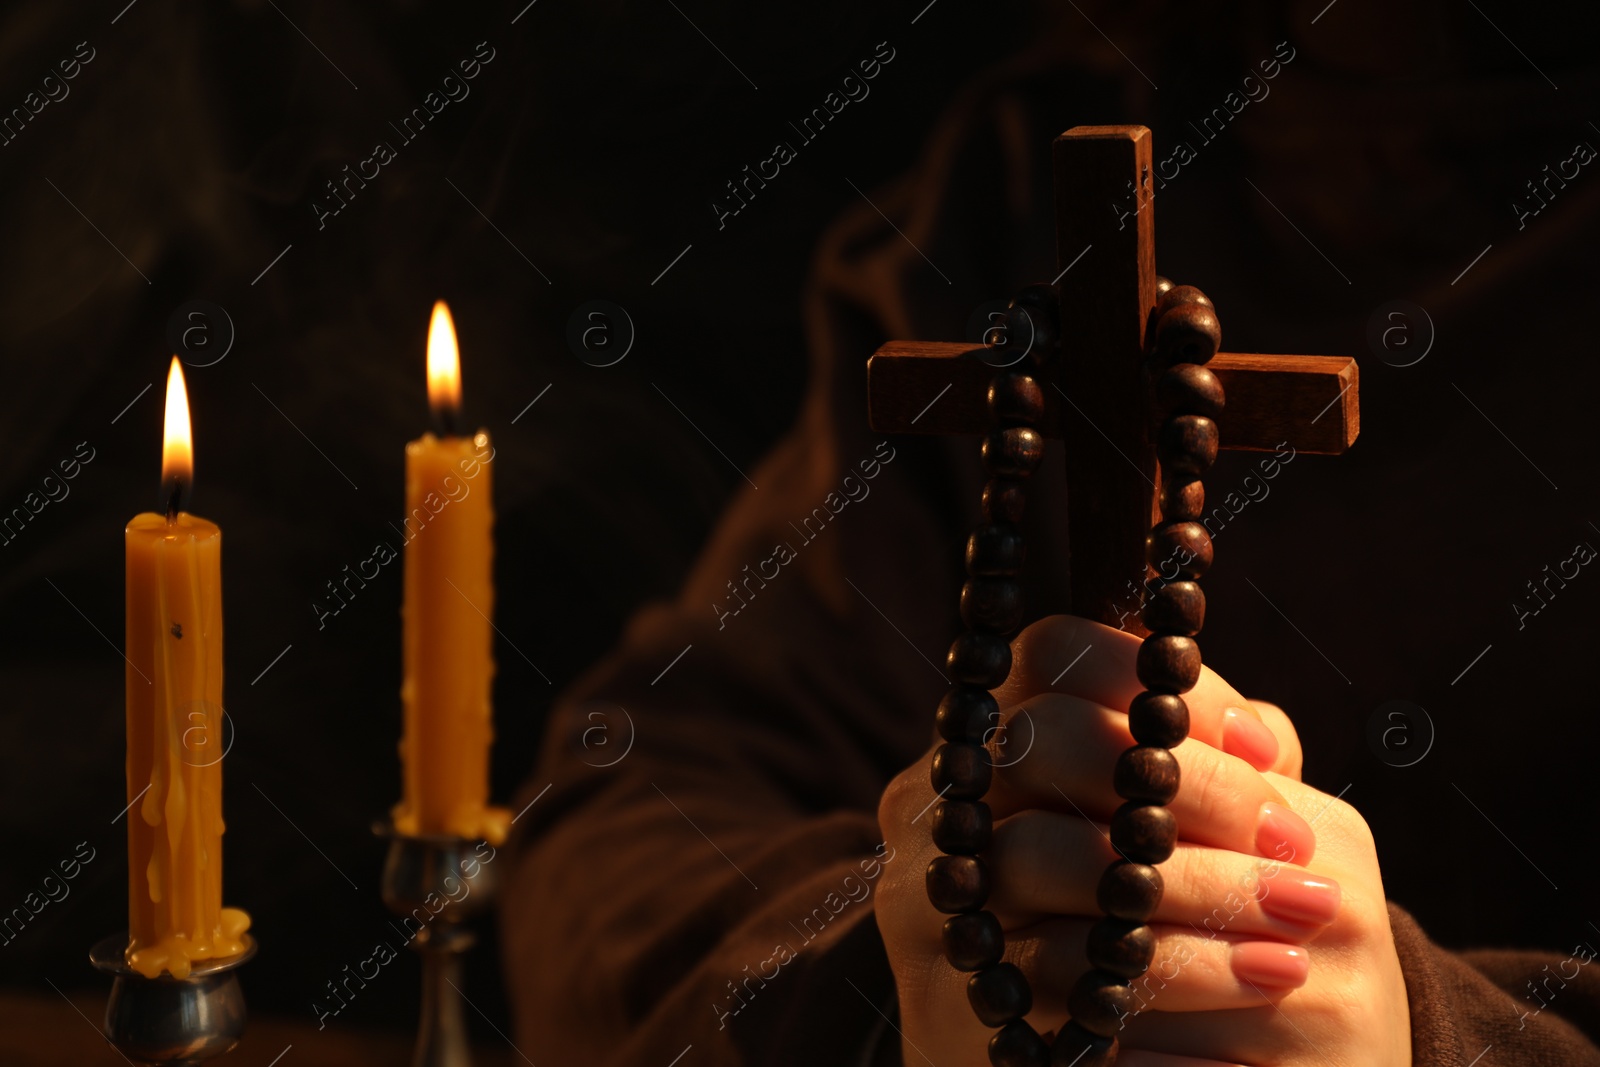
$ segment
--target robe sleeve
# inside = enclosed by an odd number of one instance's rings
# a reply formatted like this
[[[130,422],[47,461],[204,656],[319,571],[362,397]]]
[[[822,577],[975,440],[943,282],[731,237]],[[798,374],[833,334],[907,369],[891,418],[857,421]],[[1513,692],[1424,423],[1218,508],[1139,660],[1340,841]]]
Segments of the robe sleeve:
[[[877,825],[877,805],[886,781],[927,751],[944,678],[934,662],[955,629],[954,611],[927,611],[930,602],[956,604],[960,540],[931,520],[917,496],[914,449],[858,441],[843,452],[801,432],[752,473],[757,484],[723,519],[676,602],[646,608],[630,623],[617,649],[567,692],[554,711],[538,766],[512,808],[531,804],[513,825],[500,901],[501,938],[519,1046],[536,1062],[667,1066],[692,1046],[684,1064],[859,1064],[899,1039],[879,1040],[895,1013],[892,978],[872,909],[886,867],[909,861],[890,852]]]
[[[717,656],[709,633],[688,637],[661,612],[638,622],[630,639],[642,654],[618,673],[661,670],[686,643],[703,656],[700,673],[676,664],[682,680],[653,702],[643,694],[651,675],[643,672],[605,701],[578,700],[562,707],[553,737],[574,741],[544,763],[552,788],[520,820],[501,916],[512,999],[522,1046],[539,1061],[600,1065],[652,1063],[665,1067],[692,1045],[696,1064],[854,1063],[891,1002],[892,979],[872,914],[871,899],[888,861],[872,810],[847,810],[828,803],[834,771],[797,737],[765,698],[730,680],[712,684]],[[624,706],[633,721],[633,749],[613,767],[587,769],[582,762],[613,760],[627,740]],[[793,759],[776,750],[795,744]],[[613,735],[598,746],[601,727]]]
[[[1407,986],[1413,1043],[1413,1067],[1466,1067],[1470,1064],[1514,1063],[1526,1067],[1600,1067],[1600,970],[1592,965],[1594,950],[1587,942],[1572,954],[1508,950],[1450,953],[1432,942],[1408,913],[1390,903],[1391,926]]]

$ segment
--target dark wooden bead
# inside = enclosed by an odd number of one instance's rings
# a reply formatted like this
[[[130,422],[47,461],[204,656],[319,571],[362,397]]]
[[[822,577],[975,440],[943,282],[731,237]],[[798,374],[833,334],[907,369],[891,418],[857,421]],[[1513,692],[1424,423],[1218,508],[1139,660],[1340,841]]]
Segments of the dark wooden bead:
[[[999,367],[1015,366],[1021,369],[1031,369],[1043,366],[1056,349],[1059,336],[1059,312],[1057,308],[1019,299],[1013,301],[1002,313],[1004,331],[1002,344],[987,355],[990,362]]]
[[[1051,1050],[1051,1067],[1114,1067],[1119,1049],[1117,1038],[1094,1034],[1069,1020],[1057,1034]]]
[[[987,1046],[990,1063],[995,1067],[1050,1067],[1050,1046],[1026,1020],[1018,1019],[1007,1024],[996,1032],[990,1039]]]
[[[1020,289],[1012,302],[1012,306],[1026,309],[1035,330],[1033,355],[1041,361],[1050,355],[1060,336],[1060,297],[1058,287],[1052,284],[1038,283]]]
[[[1196,286],[1178,285],[1168,290],[1159,297],[1156,312],[1158,318],[1174,307],[1186,304],[1196,304],[1208,308],[1213,308],[1212,301]]]
[[[975,576],[1014,576],[1020,573],[1025,560],[1025,547],[1021,530],[1011,523],[989,523],[977,528],[969,537],[966,552],[966,565],[969,574]]]
[[[1153,634],[1143,640],[1136,657],[1136,672],[1140,682],[1149,689],[1164,692],[1183,693],[1193,688],[1200,676],[1202,665],[1199,645],[1193,638],[1174,634]]]
[[[997,374],[990,384],[987,396],[990,417],[998,426],[1037,426],[1044,415],[1044,395],[1037,382],[1031,375],[1017,372]]]
[[[945,921],[942,931],[943,946],[946,959],[957,971],[972,972],[992,967],[1001,961],[1005,945],[1003,931],[995,915],[987,910],[954,915]]]
[[[1004,962],[973,974],[967,981],[968,999],[979,1019],[987,1026],[999,1027],[1027,1015],[1032,1008],[1032,993],[1025,976],[1014,964]]]
[[[987,749],[977,744],[959,743],[947,743],[937,748],[932,761],[930,779],[935,792],[948,799],[970,800],[981,798],[988,790],[992,776],[992,764]]]
[[[1169,804],[1178,793],[1180,782],[1180,768],[1176,757],[1165,747],[1138,745],[1126,750],[1118,757],[1113,774],[1113,782],[1116,793],[1126,800],[1134,800],[1161,805]]]
[[[942,855],[934,858],[926,870],[926,886],[930,901],[940,913],[951,914],[977,911],[982,908],[990,892],[988,872],[982,861],[975,857]]]
[[[1014,345],[1020,349],[1033,343],[1039,330],[1039,324],[1032,313],[1033,309],[1022,306],[1013,300],[1007,306],[1002,313],[1005,324],[1008,347]]]
[[[1137,802],[1130,802],[1121,806],[1113,816],[1110,825],[1110,836],[1113,847],[1128,860],[1143,864],[1159,864],[1169,858],[1175,849],[1178,831],[1176,817],[1165,807]]]
[[[1041,345],[1040,331],[1036,315],[1029,309],[1017,306],[1014,302],[999,313],[999,322],[995,324],[993,314],[989,318],[991,325],[984,331],[983,342],[989,347],[980,353],[980,359],[999,369],[1011,368],[1026,371],[1034,369],[1038,364],[1033,357]]]
[[[1153,959],[1156,947],[1156,933],[1148,924],[1106,917],[1098,920],[1090,930],[1087,943],[1087,958],[1092,966],[1126,979],[1136,978],[1145,973]]]
[[[1202,630],[1205,614],[1205,596],[1199,584],[1192,581],[1172,581],[1164,584],[1146,599],[1143,611],[1143,623],[1153,633],[1193,636]]]
[[[1168,522],[1198,520],[1204,515],[1205,495],[1203,481],[1163,469],[1161,504],[1163,519]]]
[[[982,452],[985,467],[991,477],[1021,478],[1031,475],[1043,459],[1044,441],[1037,431],[1024,427],[1012,427],[993,432],[983,441]]]
[[[1179,415],[1168,419],[1158,434],[1158,456],[1164,469],[1192,476],[1199,476],[1209,469],[1216,459],[1220,440],[1217,425],[1209,418],[1199,415]]]
[[[1163,276],[1158,275],[1155,279],[1155,285],[1158,301],[1166,293],[1175,287],[1175,283]]]
[[[1090,970],[1079,977],[1068,996],[1068,1009],[1073,1023],[1092,1033],[1107,1037],[1114,1037],[1122,1027],[1124,1017],[1135,1009],[1137,1001],[1130,985],[1117,975],[1097,970]]]
[[[1149,547],[1149,560],[1161,578],[1168,581],[1180,578],[1191,580],[1203,577],[1213,560],[1213,546],[1205,527],[1197,521],[1165,522],[1152,529]]]
[[[1151,918],[1160,904],[1164,890],[1164,881],[1159,871],[1153,866],[1143,863],[1118,861],[1111,864],[1102,875],[1097,888],[1097,903],[1101,911],[1114,918],[1143,922]]]
[[[953,685],[940,703],[936,717],[936,723],[939,734],[945,741],[974,744],[982,744],[989,731],[998,725],[999,706],[987,689],[975,686]]]
[[[1002,684],[1009,673],[1012,659],[1009,643],[1002,637],[990,634],[964,633],[954,641],[947,656],[947,676],[953,681],[992,689]]]
[[[960,601],[961,618],[969,628],[990,633],[1008,634],[1020,629],[1023,613],[1023,599],[1020,585],[1015,579],[979,577],[969,579],[963,586]]]
[[[934,809],[932,836],[935,845],[947,854],[977,855],[989,847],[992,836],[992,815],[988,805],[979,801],[944,800]]]
[[[1221,337],[1220,322],[1213,308],[1196,303],[1179,304],[1162,313],[1156,324],[1156,352],[1159,359],[1168,363],[1179,362],[1201,364],[1208,362],[1219,350]]]
[[[1182,742],[1188,735],[1190,718],[1186,703],[1178,694],[1144,691],[1134,698],[1129,707],[1129,726],[1134,739],[1141,744],[1171,748]]]
[[[1225,408],[1225,393],[1218,377],[1206,367],[1190,363],[1180,363],[1165,369],[1157,375],[1154,388],[1155,406],[1160,422],[1174,415],[1193,414],[1218,419]]]
[[[1008,479],[993,479],[986,483],[982,496],[983,513],[986,521],[993,523],[1021,523],[1025,513],[1027,500],[1025,483]]]

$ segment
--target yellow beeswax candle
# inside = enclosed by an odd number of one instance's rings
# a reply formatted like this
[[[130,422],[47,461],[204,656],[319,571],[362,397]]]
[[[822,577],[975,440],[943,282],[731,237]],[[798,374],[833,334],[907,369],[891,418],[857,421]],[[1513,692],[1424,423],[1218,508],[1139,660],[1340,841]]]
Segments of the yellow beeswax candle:
[[[193,472],[187,399],[179,363],[175,358],[169,371],[163,456],[163,496],[169,512],[138,514],[125,528],[126,576],[126,698],[130,940],[125,957],[134,970],[152,979],[164,971],[186,978],[193,962],[238,954],[250,919],[242,910],[221,907],[222,757],[225,746],[222,695],[221,533],[215,524],[177,509]]]
[[[492,742],[491,695],[493,626],[491,464],[494,453],[486,431],[469,436],[427,434],[407,444],[403,622],[403,681],[404,733],[400,745],[405,793],[392,813],[396,830],[405,835],[446,835],[503,842],[510,813],[488,805],[489,750]],[[454,424],[460,408],[459,356],[452,321],[443,301],[433,308],[428,344],[429,398],[437,423],[447,428]]]

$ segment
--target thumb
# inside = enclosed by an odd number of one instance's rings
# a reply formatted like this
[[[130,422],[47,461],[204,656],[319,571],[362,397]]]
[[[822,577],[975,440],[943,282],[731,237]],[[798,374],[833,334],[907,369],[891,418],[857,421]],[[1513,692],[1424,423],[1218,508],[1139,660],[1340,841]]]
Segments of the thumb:
[[[1300,781],[1302,775],[1303,755],[1298,733],[1286,712],[1280,707],[1272,703],[1258,700],[1251,700],[1247,702],[1258,715],[1261,723],[1270,731],[1277,741],[1277,755],[1267,770]]]

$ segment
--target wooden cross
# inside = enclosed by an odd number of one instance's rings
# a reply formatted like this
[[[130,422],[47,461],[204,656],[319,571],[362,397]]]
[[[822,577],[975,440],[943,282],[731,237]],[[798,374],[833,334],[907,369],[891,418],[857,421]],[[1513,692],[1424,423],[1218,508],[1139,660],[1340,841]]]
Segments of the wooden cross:
[[[1068,489],[1071,602],[1073,613],[1113,625],[1129,617],[1129,599],[1148,575],[1144,544],[1159,513],[1159,469],[1151,434],[1142,370],[1156,297],[1151,134],[1143,126],[1078,126],[1057,137],[1053,147],[1058,263],[1062,265],[1060,357],[1036,373],[1047,402],[1040,433],[1065,440]],[[1227,405],[1218,423],[1223,449],[1272,451],[1286,441],[1299,452],[1336,455],[1348,449],[1359,433],[1356,361],[1347,357],[1219,353],[1207,365],[1224,387]],[[989,431],[986,390],[996,370],[992,350],[976,344],[894,341],[881,346],[868,362],[870,422],[876,432],[978,435]],[[1130,630],[1142,635],[1134,602]]]

